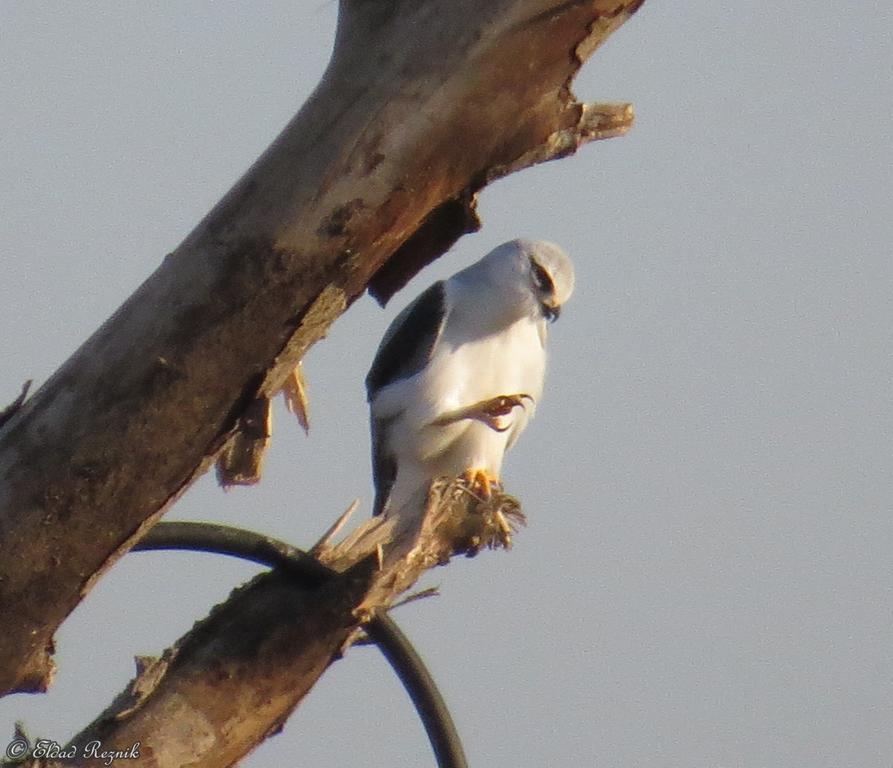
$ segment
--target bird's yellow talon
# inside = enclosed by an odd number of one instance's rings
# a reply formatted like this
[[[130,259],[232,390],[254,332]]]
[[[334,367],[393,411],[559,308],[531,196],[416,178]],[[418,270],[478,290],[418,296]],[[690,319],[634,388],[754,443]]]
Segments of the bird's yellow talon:
[[[500,483],[499,478],[484,469],[476,468],[469,468],[463,473],[462,477],[474,491],[478,492],[485,499],[491,499],[493,491],[492,490],[494,485],[498,486]]]

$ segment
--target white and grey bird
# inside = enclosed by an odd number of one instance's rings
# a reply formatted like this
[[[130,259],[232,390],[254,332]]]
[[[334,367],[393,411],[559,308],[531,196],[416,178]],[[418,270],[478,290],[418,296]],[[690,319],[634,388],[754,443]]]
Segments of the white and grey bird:
[[[519,239],[504,243],[467,268],[431,286],[397,316],[385,334],[365,382],[371,413],[373,475],[376,492],[374,514],[394,514],[439,476],[463,476],[487,495],[492,483],[498,483],[505,453],[516,441],[533,414],[542,393],[546,363],[547,322],[555,319],[575,287],[573,264],[563,250],[552,243]]]

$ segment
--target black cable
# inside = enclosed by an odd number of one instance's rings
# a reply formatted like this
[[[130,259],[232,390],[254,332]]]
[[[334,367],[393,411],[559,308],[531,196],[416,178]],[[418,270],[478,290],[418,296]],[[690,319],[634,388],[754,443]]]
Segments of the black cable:
[[[159,522],[133,547],[132,551],[189,550],[234,556],[273,568],[281,568],[301,578],[310,587],[317,586],[336,573],[305,552],[279,540],[250,531],[216,524],[193,522]],[[467,762],[457,730],[447,707],[423,661],[408,639],[389,615],[383,612],[374,616],[366,626],[367,633],[375,641],[403,684],[421,718],[436,758],[439,768],[467,768]]]
[[[277,539],[261,534],[229,526],[208,523],[207,522],[159,522],[133,547],[132,551],[169,550],[186,550],[228,555],[251,561],[272,568],[280,568],[300,577],[308,587],[316,586],[337,574],[305,552]]]
[[[383,654],[397,674],[410,697],[423,723],[439,766],[453,766],[457,768],[467,768],[467,762],[459,735],[445,702],[427,668],[414,647],[393,619],[386,613],[382,613],[369,622],[366,628],[369,635],[378,645]],[[413,670],[410,675],[405,670]]]

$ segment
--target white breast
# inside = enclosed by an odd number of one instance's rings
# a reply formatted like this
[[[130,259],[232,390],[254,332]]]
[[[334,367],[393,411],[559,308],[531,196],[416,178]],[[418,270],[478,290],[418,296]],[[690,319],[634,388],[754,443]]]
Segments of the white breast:
[[[399,398],[404,406],[389,428],[389,444],[397,460],[397,478],[391,494],[391,509],[397,509],[417,491],[439,476],[456,476],[470,468],[483,469],[498,478],[505,452],[523,431],[542,393],[546,359],[540,321],[525,317],[498,333],[471,340],[459,329],[447,327],[428,366],[413,378],[395,386],[388,399]],[[533,398],[524,409],[516,407],[509,416],[502,417],[505,432],[496,431],[480,421],[467,419],[446,426],[434,423],[443,415],[502,395],[523,395]]]

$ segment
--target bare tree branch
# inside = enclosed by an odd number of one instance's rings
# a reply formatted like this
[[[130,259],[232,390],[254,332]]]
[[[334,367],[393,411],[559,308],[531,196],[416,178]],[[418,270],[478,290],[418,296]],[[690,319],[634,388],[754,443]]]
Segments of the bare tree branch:
[[[455,554],[476,555],[482,548],[510,545],[503,520],[524,521],[515,499],[501,493],[486,501],[477,500],[462,479],[435,482],[428,497],[411,501],[412,505],[426,504],[427,514],[370,519],[342,542],[322,550],[321,563],[340,574],[333,580],[322,578],[316,587],[307,587],[303,565],[299,574],[282,569],[264,574],[237,590],[159,659],[148,662],[117,700],[67,746],[78,748],[98,739],[106,750],[125,750],[140,742],[140,768],[178,768],[182,765],[210,767],[229,766],[278,729],[330,663],[340,657],[364,625],[385,610],[429,568],[446,563]],[[278,543],[234,542],[249,558],[262,560],[276,554]],[[442,738],[435,743],[441,754],[455,746]]]
[[[250,403],[275,395],[307,350],[371,282],[382,299],[474,225],[474,195],[492,176],[566,154],[601,133],[591,125],[594,112],[573,99],[568,85],[583,59],[638,8],[643,0],[489,0],[396,0],[389,2],[346,0],[342,5],[332,60],[316,92],[258,161],[140,288],[0,429],[0,692],[44,690],[52,678],[52,640],[55,630],[106,569],[149,529],[187,486],[209,467],[233,435]],[[287,621],[272,637],[314,632],[307,640],[325,648],[344,635],[343,611],[296,628]],[[342,591],[346,607],[369,573],[357,571],[346,576]],[[303,604],[271,575],[268,589],[296,609]],[[225,620],[243,621],[261,609],[246,603],[244,616]]]
[[[304,586],[314,587],[337,575],[313,557],[278,540],[249,531],[209,523],[163,522],[157,525],[135,546],[133,551],[152,551],[176,549],[190,551],[203,551],[234,556],[285,570],[302,579]],[[434,681],[417,651],[385,609],[375,613],[364,629],[367,635],[379,648],[397,674],[411,698],[422,721],[440,768],[465,768],[467,762],[459,736],[449,711]],[[426,596],[418,593],[407,598],[404,602]]]

